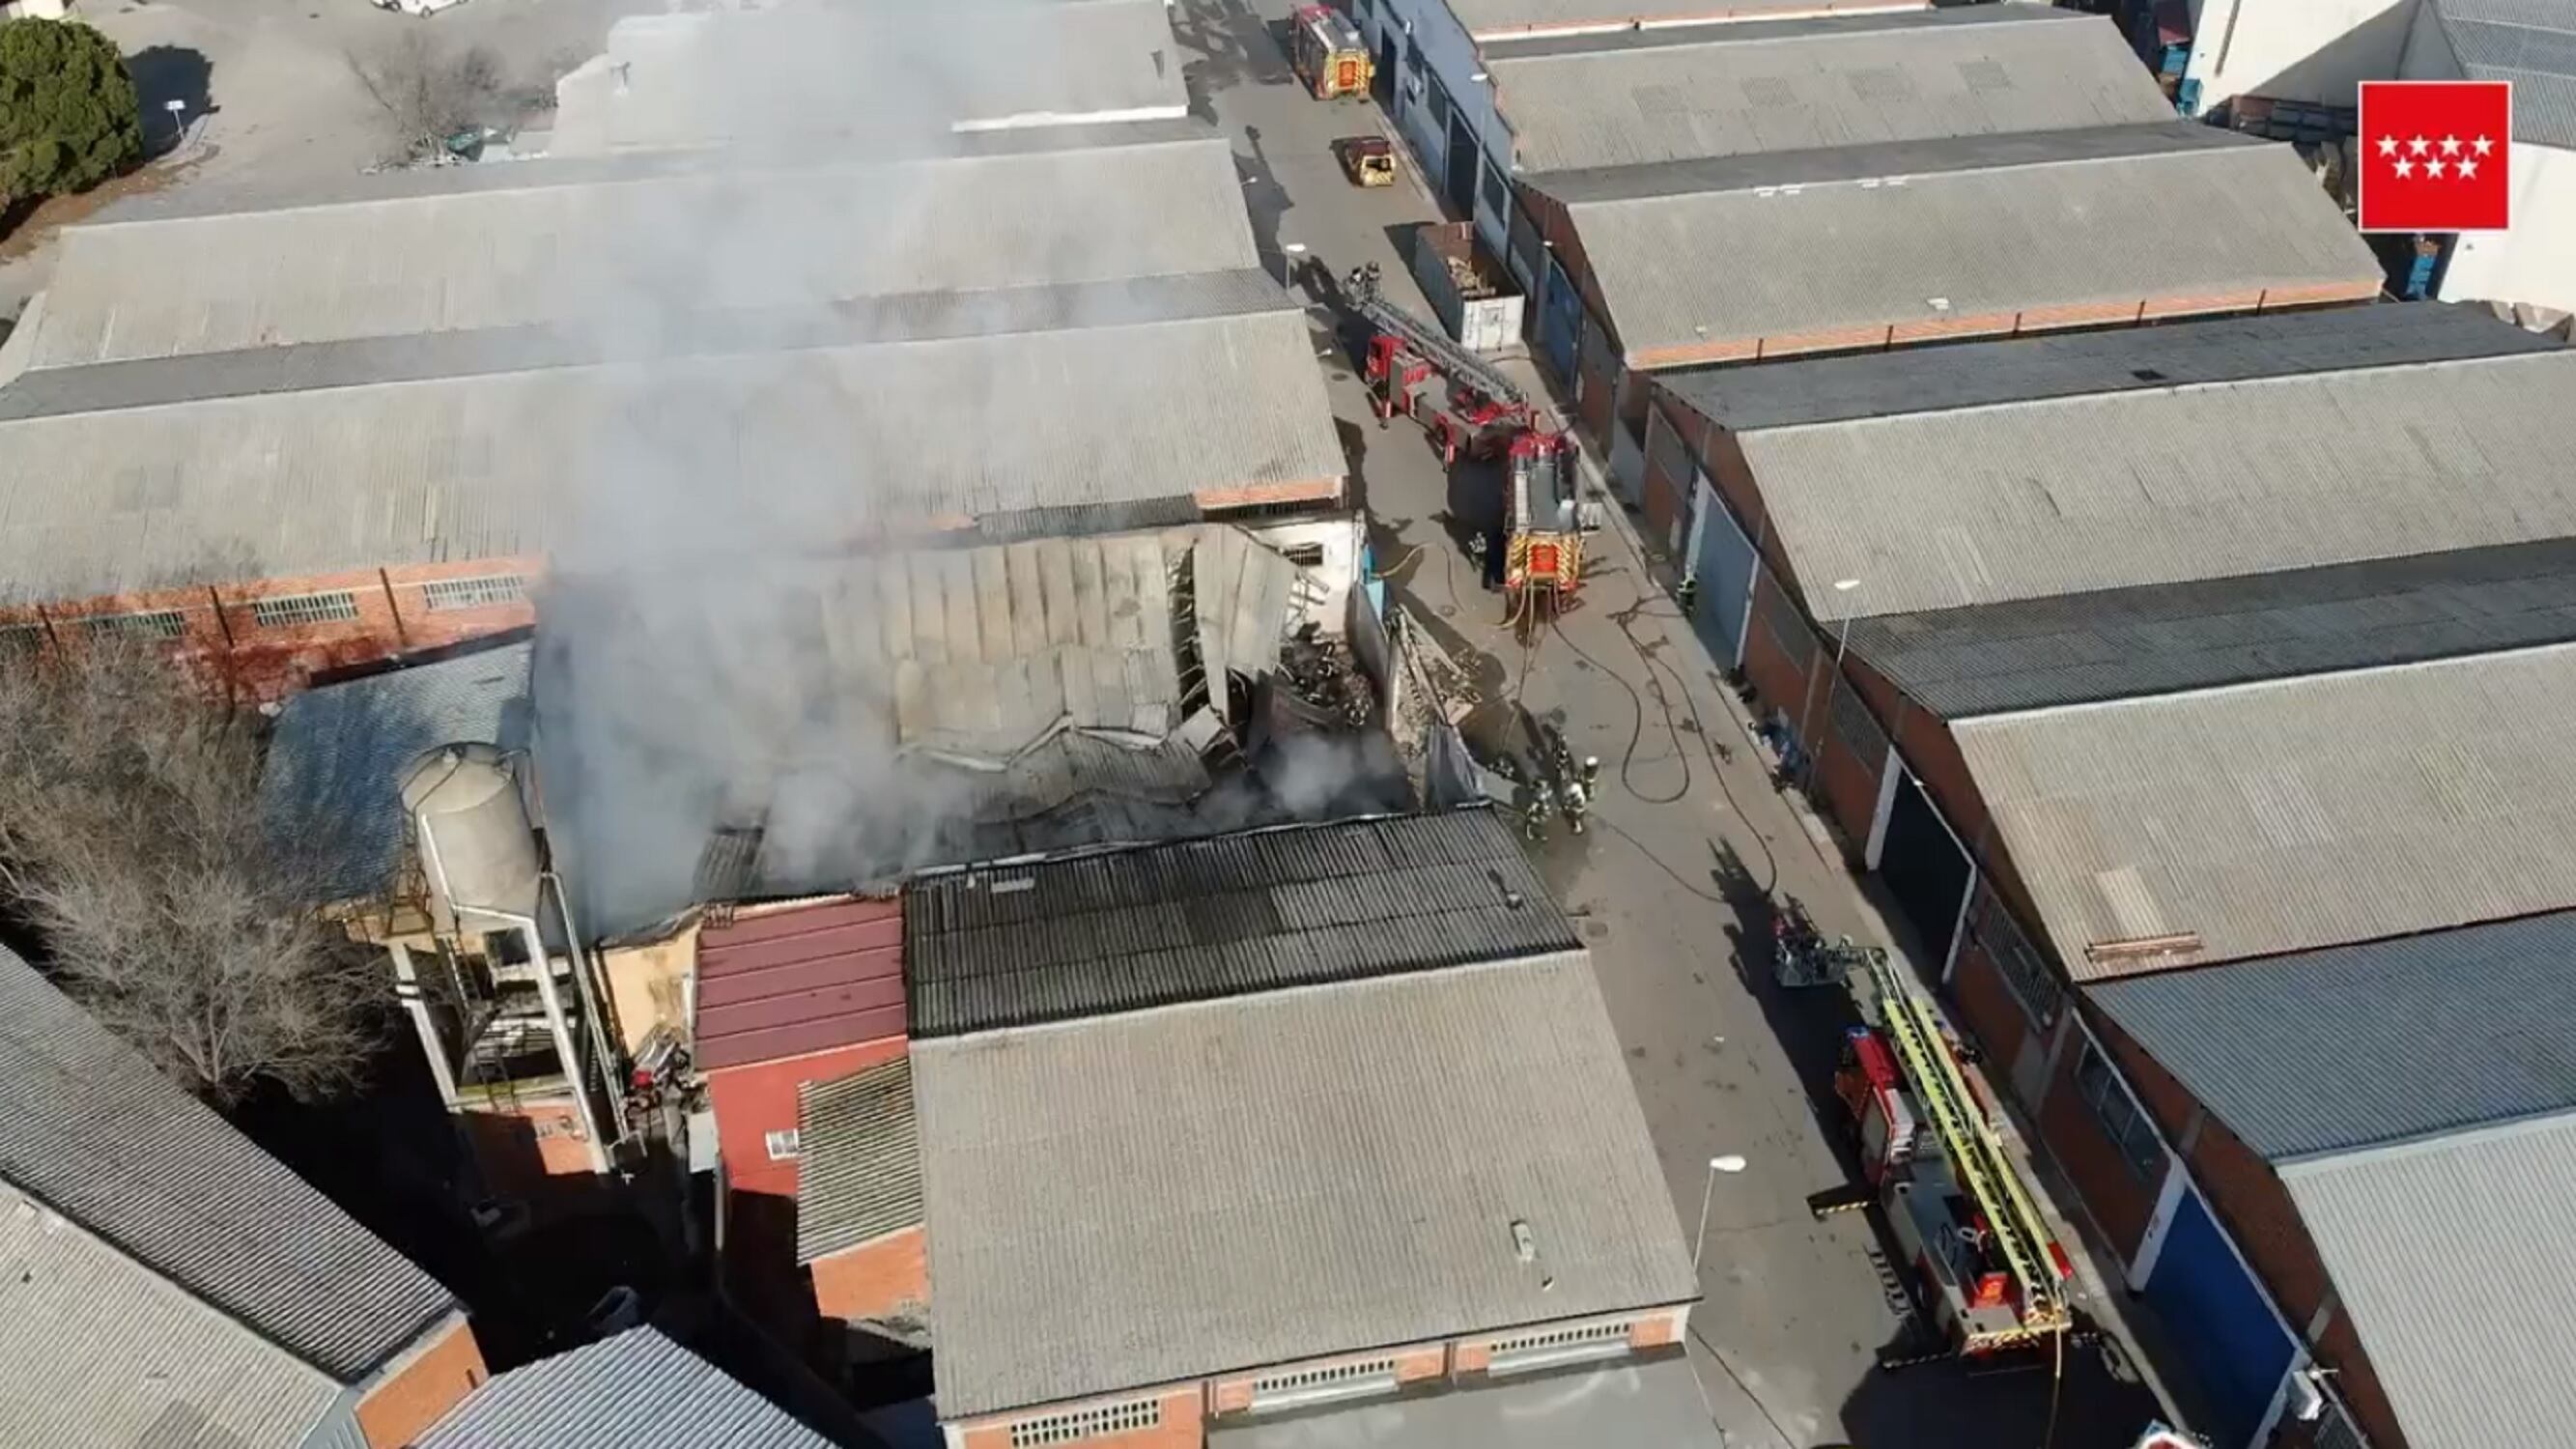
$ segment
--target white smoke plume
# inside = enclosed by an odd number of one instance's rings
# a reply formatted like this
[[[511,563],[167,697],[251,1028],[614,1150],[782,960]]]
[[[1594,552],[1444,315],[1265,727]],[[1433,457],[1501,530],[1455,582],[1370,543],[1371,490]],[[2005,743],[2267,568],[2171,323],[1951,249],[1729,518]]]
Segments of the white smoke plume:
[[[1053,39],[1063,0],[864,5],[792,3],[768,12],[713,17],[677,64],[634,65],[616,104],[673,106],[720,118],[723,144],[686,159],[697,184],[636,187],[608,254],[556,257],[564,328],[607,367],[594,405],[564,419],[582,458],[546,528],[553,569],[540,603],[540,765],[548,819],[596,934],[632,928],[692,901],[699,849],[715,827],[766,823],[765,875],[815,881],[925,864],[950,847],[964,803],[956,779],[901,756],[890,733],[890,682],[851,664],[841,600],[870,581],[859,547],[889,521],[975,513],[917,461],[961,446],[933,418],[883,417],[846,358],[814,344],[847,335],[873,299],[918,292],[923,272],[963,287],[936,300],[943,332],[986,331],[972,258],[995,247],[1045,256],[1051,275],[1105,279],[1128,276],[1163,219],[1106,214],[1093,197],[1033,185],[999,214],[959,215],[934,168],[906,163],[1034,140],[957,128],[1082,98]],[[1008,423],[1010,398],[981,396],[948,411]],[[1178,69],[1168,33],[1142,64]],[[828,182],[815,172],[864,167],[864,183]]]

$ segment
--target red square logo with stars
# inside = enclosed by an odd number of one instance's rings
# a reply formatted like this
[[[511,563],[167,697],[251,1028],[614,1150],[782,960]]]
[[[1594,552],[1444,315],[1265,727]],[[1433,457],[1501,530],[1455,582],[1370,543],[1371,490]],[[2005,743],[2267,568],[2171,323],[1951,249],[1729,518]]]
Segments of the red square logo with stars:
[[[2507,227],[2510,207],[2509,164],[2512,111],[2510,82],[2363,82],[2360,86],[2358,179],[2358,225],[2364,232],[2499,232]]]

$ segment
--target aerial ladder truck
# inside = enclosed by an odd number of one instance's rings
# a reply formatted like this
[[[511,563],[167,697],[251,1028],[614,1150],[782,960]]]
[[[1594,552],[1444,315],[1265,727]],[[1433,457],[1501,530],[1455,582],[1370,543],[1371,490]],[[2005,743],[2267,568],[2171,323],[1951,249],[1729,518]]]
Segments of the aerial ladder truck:
[[[1571,436],[1546,424],[1526,394],[1490,362],[1384,296],[1374,263],[1354,270],[1341,288],[1345,304],[1370,330],[1363,372],[1380,425],[1399,414],[1420,420],[1447,466],[1463,457],[1503,463],[1501,513],[1504,523],[1503,585],[1513,617],[1524,622],[1555,613],[1581,582],[1584,535],[1602,527],[1600,505],[1580,499],[1576,451]]]
[[[1982,1356],[2012,1349],[2054,1347],[2073,1322],[2068,1297],[2073,1268],[1994,1128],[1988,1108],[1966,1076],[1960,1052],[1934,1005],[1883,952],[1866,962],[1874,998],[1864,1009],[1864,1024],[1848,1028],[1835,1091],[1851,1115],[1868,1192],[1819,1195],[1818,1215],[1877,1203],[1912,1272],[1916,1295],[1941,1343],[1936,1351],[1889,1360],[1889,1368],[1955,1355]]]

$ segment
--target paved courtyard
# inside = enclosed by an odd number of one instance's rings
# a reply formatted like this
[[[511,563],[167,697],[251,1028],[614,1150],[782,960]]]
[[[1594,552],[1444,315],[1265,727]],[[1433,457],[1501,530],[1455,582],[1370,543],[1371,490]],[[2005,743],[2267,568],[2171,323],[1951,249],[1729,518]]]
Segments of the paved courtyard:
[[[1377,526],[1376,553],[1397,602],[1477,671],[1486,703],[1468,725],[1480,751],[1524,744],[1529,719],[1563,729],[1574,752],[1603,760],[1603,789],[1586,836],[1555,828],[1539,853],[1558,892],[1583,923],[1686,1232],[1705,1216],[1703,1291],[1690,1350],[1712,1414],[1732,1445],[1882,1449],[2126,1449],[2155,1403],[2115,1354],[2073,1350],[2060,1386],[2047,1370],[1971,1376],[1952,1364],[1880,1370],[1881,1349],[1908,1341],[1871,1214],[1812,1218],[1807,1196],[1848,1180],[1829,1078],[1850,1007],[1838,992],[1783,992],[1758,973],[1767,967],[1769,901],[1785,891],[1806,902],[1826,932],[1888,940],[1888,931],[1829,848],[1818,844],[1746,738],[1739,704],[1679,613],[1625,518],[1595,542],[1581,606],[1524,650],[1444,523],[1490,482],[1467,471],[1452,479],[1410,424],[1380,428],[1327,315],[1317,311],[1317,348]],[[1431,315],[1409,280],[1402,237],[1439,210],[1409,164],[1397,187],[1363,192],[1348,185],[1329,149],[1335,136],[1392,130],[1371,102],[1316,102],[1294,84],[1278,46],[1288,4],[1182,0],[1175,14],[1194,89],[1232,136],[1255,223],[1280,275],[1310,255],[1339,273],[1375,260],[1394,300]],[[1741,1154],[1748,1170],[1710,1180],[1711,1157]],[[1511,369],[1537,391],[1539,376],[1524,362]]]
[[[378,9],[366,0],[76,0],[75,15],[115,40],[137,80],[148,147],[161,154],[135,182],[144,185],[200,186],[255,174],[261,186],[286,191],[359,171],[385,154],[381,115],[357,72],[411,37],[425,37],[446,52],[488,46],[514,86],[543,87],[559,72],[598,52],[611,23],[622,14],[661,8],[657,0],[470,0],[431,17],[413,17]],[[13,319],[50,268],[51,248],[40,235],[0,240],[0,320]],[[172,152],[173,124],[163,104],[172,98],[185,101],[189,127],[184,145]]]

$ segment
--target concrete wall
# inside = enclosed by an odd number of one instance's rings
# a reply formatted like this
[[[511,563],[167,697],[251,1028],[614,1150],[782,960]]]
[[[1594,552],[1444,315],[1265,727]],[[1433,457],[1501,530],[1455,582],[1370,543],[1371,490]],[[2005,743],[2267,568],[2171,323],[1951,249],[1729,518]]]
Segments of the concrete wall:
[[[2359,81],[2395,77],[2420,0],[2198,0],[2194,7],[2193,44],[2184,79],[2200,83],[2196,110],[2204,111],[2237,94],[2344,106],[2356,105]]]
[[[619,1038],[630,1059],[656,1026],[666,1026],[685,1039],[688,1029],[688,984],[695,967],[698,926],[694,921],[664,940],[604,949],[598,953]]]
[[[490,1375],[468,1321],[459,1313],[389,1366],[360,1396],[355,1417],[370,1449],[404,1449]]]
[[[1364,522],[1359,514],[1349,514],[1246,526],[1268,547],[1286,554],[1301,547],[1322,550],[1322,562],[1308,566],[1309,573],[1322,590],[1304,611],[1303,620],[1316,623],[1325,633],[1338,635],[1345,632],[1351,594],[1360,582],[1360,556],[1364,541]]]

